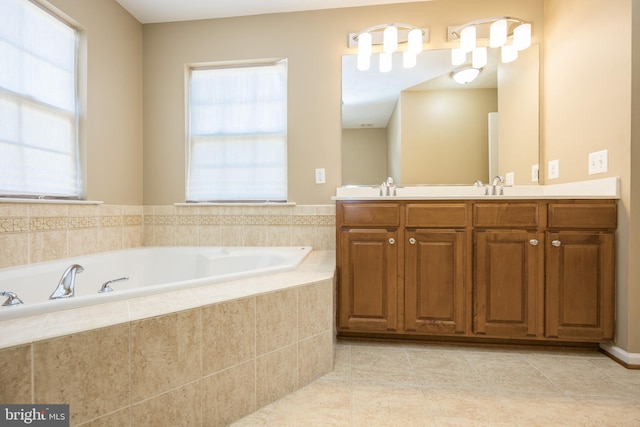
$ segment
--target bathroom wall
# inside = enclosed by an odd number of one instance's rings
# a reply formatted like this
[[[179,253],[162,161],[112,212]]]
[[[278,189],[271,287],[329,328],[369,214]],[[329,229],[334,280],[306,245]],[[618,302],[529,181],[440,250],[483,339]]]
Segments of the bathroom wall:
[[[144,196],[146,205],[163,205],[184,201],[185,184],[185,64],[202,62],[285,57],[289,59],[289,119],[288,152],[289,200],[301,204],[327,204],[341,182],[341,55],[355,52],[347,47],[348,33],[386,22],[404,22],[430,28],[431,40],[428,49],[451,47],[446,41],[446,27],[486,16],[513,15],[534,22],[534,42],[539,43],[544,30],[542,0],[511,1],[507,0],[458,0],[454,1],[437,1],[315,11],[172,23],[143,25],[144,65]],[[314,184],[314,168],[326,168],[326,184]]]
[[[360,129],[342,129],[342,167],[341,171],[342,175],[342,185],[365,184],[380,184],[389,176],[387,173],[387,131],[383,128],[364,128]]]
[[[632,30],[640,26],[637,15],[632,15],[640,6],[638,0],[544,0],[545,36],[543,51],[543,75],[541,137],[541,177],[543,182],[551,184],[614,176],[621,178],[621,199],[618,205],[618,232],[616,236],[616,345],[630,353],[640,354],[640,269],[637,261],[640,257],[640,236],[637,230],[639,218],[636,205],[640,202],[640,178],[633,172],[634,160],[632,147],[640,142],[638,132],[632,134],[634,118],[631,113],[639,114],[632,108],[640,99],[640,95],[632,81],[632,60],[639,54],[631,52],[640,44],[637,34],[632,39]],[[588,153],[608,149],[608,173],[588,176]],[[558,159],[560,178],[551,180],[546,177],[546,161]]]

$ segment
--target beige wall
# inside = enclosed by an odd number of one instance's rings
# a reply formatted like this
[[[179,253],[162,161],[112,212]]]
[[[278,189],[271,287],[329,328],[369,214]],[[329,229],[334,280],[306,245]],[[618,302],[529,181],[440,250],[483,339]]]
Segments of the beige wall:
[[[142,144],[142,25],[114,0],[51,0],[52,5],[70,18],[82,31],[82,45],[81,54],[86,82],[83,82],[82,104],[87,108],[81,112],[81,150],[84,161],[86,198],[90,200],[100,200],[114,204],[141,205],[143,200],[142,173],[143,169]]]
[[[341,183],[341,132],[340,115],[341,55],[354,52],[347,47],[347,33],[385,22],[403,22],[430,27],[431,39],[429,49],[449,47],[446,41],[446,27],[463,23],[479,17],[505,14],[517,16],[534,22],[534,42],[538,42],[543,28],[542,0],[530,0],[515,2],[508,0],[456,0],[455,4],[449,1],[439,1],[358,8],[348,8],[318,11],[147,25],[143,27],[144,58],[144,204],[164,204],[184,201],[185,183],[185,137],[184,74],[185,64],[207,61],[223,61],[262,58],[285,57],[289,58],[289,121],[288,152],[289,200],[302,204],[330,203],[330,198]],[[314,168],[326,168],[326,185],[314,184]]]
[[[468,90],[406,91],[401,94],[402,116],[402,176],[400,181],[401,185],[466,183],[471,184],[477,180],[488,181],[488,113],[497,111],[498,106],[496,89],[470,89]]]
[[[387,132],[385,128],[367,128],[363,129],[342,129],[342,185],[365,184],[381,184],[387,177]]]
[[[541,177],[545,183],[579,181],[610,176],[620,176],[622,199],[619,204],[617,243],[616,294],[616,345],[631,353],[640,353],[640,273],[638,260],[640,256],[640,240],[637,230],[639,219],[634,207],[640,200],[637,189],[634,193],[630,186],[638,187],[640,181],[637,175],[632,173],[632,166],[636,163],[631,148],[640,135],[635,132],[631,114],[638,112],[630,107],[640,101],[640,93],[632,91],[632,28],[638,26],[637,9],[640,5],[637,0],[545,0],[545,33],[543,61],[544,65],[542,107]],[[609,165],[607,174],[588,175],[588,153],[608,148]],[[552,180],[544,178],[546,161],[559,159],[560,179]],[[632,24],[632,3],[635,16]],[[636,51],[633,60],[638,61]]]

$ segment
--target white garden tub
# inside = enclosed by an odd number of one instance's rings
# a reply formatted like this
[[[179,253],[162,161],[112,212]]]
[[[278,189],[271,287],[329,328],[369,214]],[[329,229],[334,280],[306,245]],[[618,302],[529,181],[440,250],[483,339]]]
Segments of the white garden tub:
[[[14,292],[24,303],[19,305],[0,307],[0,321],[138,297],[207,285],[261,275],[295,270],[312,250],[312,247],[143,247],[132,249],[106,252],[90,255],[8,268],[0,269],[0,291]],[[84,271],[76,275],[75,296],[69,298],[50,300],[49,296],[56,288],[65,269],[72,264],[82,265]],[[113,292],[99,293],[102,284],[110,280]],[[125,276],[129,279],[115,281]],[[0,304],[5,302],[2,296]]]

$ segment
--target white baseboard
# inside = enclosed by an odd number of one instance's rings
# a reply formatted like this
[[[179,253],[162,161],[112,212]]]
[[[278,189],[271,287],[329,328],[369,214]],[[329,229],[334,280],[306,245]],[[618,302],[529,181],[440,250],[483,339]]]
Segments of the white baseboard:
[[[628,365],[636,366],[640,366],[640,353],[630,353],[612,344],[605,343],[601,343],[600,348],[615,358]]]

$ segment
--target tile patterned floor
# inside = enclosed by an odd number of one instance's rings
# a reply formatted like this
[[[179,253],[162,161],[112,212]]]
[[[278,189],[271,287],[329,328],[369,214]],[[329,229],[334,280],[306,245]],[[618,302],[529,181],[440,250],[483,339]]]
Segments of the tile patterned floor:
[[[353,427],[412,426],[615,426],[640,426],[640,370],[628,370],[597,351],[576,350],[511,349],[430,344],[395,344],[338,342],[334,371],[293,394],[289,395],[234,423],[232,427],[263,426],[276,427],[321,426]]]

